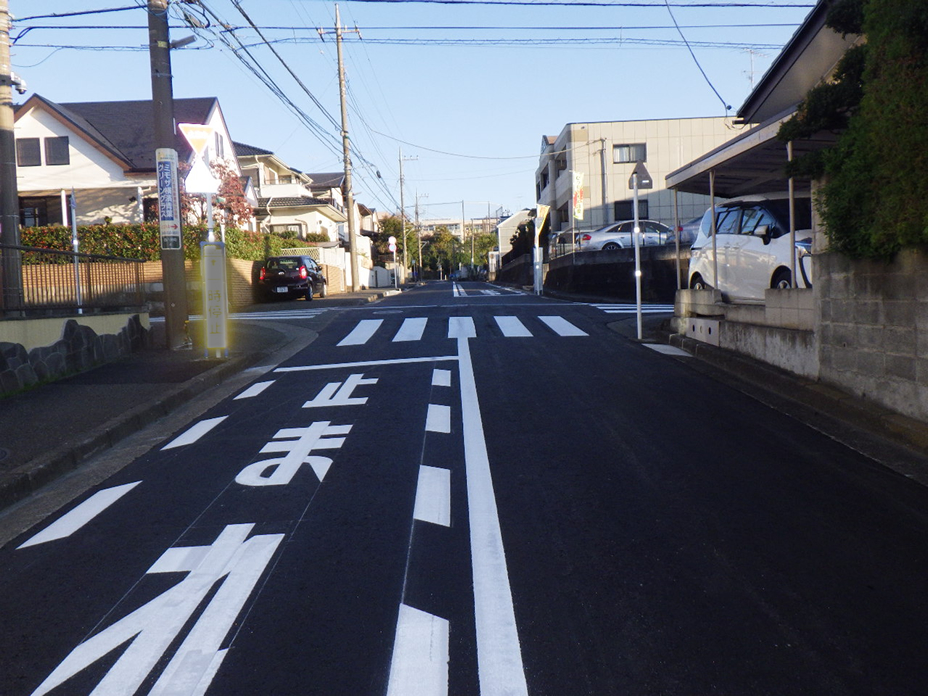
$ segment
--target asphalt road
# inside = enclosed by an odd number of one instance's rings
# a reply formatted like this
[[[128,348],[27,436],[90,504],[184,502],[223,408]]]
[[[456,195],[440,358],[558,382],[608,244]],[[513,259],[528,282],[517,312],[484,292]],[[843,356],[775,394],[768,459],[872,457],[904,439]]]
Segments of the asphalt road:
[[[164,437],[152,450],[0,550],[0,695],[275,695],[663,695],[924,694],[928,677],[928,490],[689,366],[688,360],[630,340],[607,327],[619,317],[611,308],[554,301],[474,283],[434,283],[365,308],[277,314],[320,331],[314,343],[234,396]]]

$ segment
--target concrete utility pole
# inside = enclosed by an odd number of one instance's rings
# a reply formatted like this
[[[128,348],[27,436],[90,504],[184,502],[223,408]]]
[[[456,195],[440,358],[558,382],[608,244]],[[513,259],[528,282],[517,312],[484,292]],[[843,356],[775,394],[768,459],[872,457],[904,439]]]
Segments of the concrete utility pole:
[[[402,235],[403,245],[403,263],[405,268],[407,263],[406,254],[406,225],[405,216],[404,193],[403,159],[401,148],[399,148],[399,168],[400,190],[400,215]]]
[[[147,0],[154,134],[155,149],[175,149],[175,129],[168,21],[168,10],[169,0]],[[187,345],[186,325],[188,318],[188,311],[183,243],[179,248],[164,248],[164,243],[161,250],[167,348],[173,350]]]
[[[16,175],[14,120],[12,96],[12,74],[10,62],[10,19],[7,0],[0,0],[0,244],[14,246],[20,245],[18,194]],[[19,308],[22,304],[22,272],[20,251],[6,250],[2,252],[2,267],[0,273],[2,284],[2,309]]]
[[[342,41],[343,29],[340,22],[339,6],[335,4],[336,20],[335,32],[336,40],[341,116],[341,133],[343,144],[343,152],[345,179],[344,188],[348,219],[350,258],[353,292],[361,291],[358,251],[357,231],[354,207],[351,178],[350,141],[348,135],[348,130],[345,75],[342,51]]]

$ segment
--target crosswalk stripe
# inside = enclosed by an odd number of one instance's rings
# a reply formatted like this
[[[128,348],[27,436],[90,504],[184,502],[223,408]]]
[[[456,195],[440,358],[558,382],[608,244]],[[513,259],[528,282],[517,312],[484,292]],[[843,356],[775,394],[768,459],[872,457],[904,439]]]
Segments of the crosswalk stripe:
[[[539,319],[547,325],[556,333],[560,336],[587,336],[589,335],[560,316],[540,316]]]
[[[423,334],[427,323],[427,318],[406,318],[403,322],[399,330],[393,339],[393,342],[416,341],[421,340]]]
[[[494,318],[505,337],[531,337],[532,334],[516,316],[495,316]]]
[[[342,341],[337,344],[338,346],[357,345],[365,344],[379,328],[383,324],[383,319],[367,319],[360,321],[353,331],[346,336]]]
[[[449,317],[449,327],[448,338],[471,338],[476,337],[476,329],[472,317]]]

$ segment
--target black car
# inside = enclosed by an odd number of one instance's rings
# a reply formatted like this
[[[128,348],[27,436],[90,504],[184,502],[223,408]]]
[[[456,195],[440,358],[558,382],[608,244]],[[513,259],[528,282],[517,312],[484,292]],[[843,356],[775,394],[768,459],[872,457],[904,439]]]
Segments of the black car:
[[[263,299],[303,297],[311,301],[315,295],[327,297],[327,283],[322,271],[316,261],[308,256],[279,256],[267,258],[260,271],[258,282],[259,297]]]

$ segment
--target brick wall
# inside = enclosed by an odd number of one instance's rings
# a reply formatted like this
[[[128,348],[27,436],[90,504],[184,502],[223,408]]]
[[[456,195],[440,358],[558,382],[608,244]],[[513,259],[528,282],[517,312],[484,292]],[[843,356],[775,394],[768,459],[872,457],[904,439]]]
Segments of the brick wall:
[[[928,254],[923,250],[908,250],[901,253],[890,263],[871,261],[853,261],[833,253],[816,254],[815,291],[818,296],[819,317],[816,329],[819,345],[821,379],[909,416],[928,421]]]

